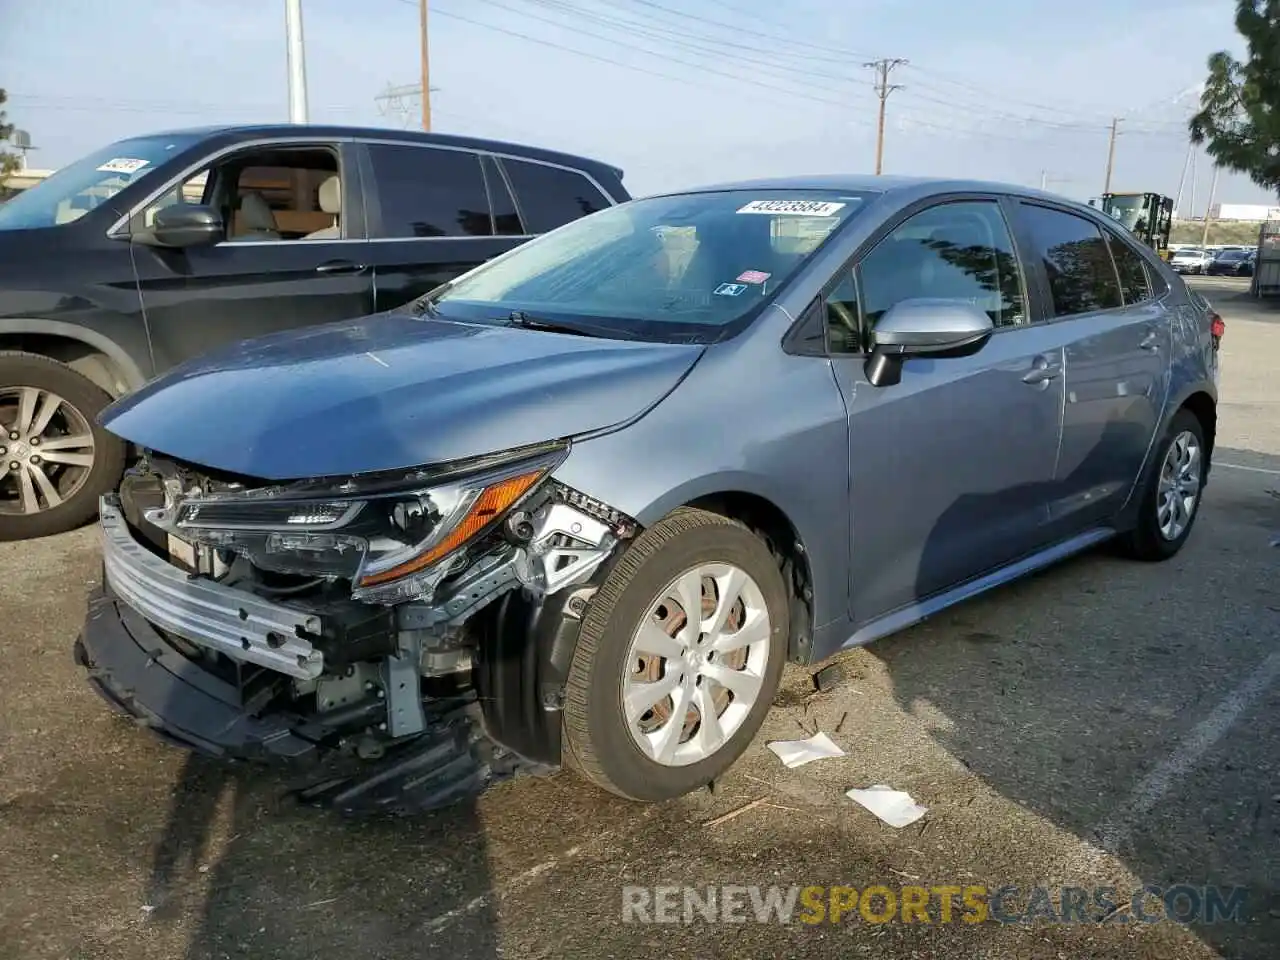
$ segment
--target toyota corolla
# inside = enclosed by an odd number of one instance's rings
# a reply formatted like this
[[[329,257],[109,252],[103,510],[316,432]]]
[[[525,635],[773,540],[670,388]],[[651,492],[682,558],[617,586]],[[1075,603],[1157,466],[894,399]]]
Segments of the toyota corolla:
[[[643,802],[673,798],[714,780],[742,753],[763,722],[786,662],[812,665],[1107,540],[1143,561],[1168,559],[1184,545],[1197,517],[1214,443],[1221,318],[1165,264],[1097,211],[1050,195],[996,184],[872,178],[759,181],[639,199],[565,225],[390,313],[241,343],[187,363],[107,409],[103,425],[144,452],[140,463],[100,506],[105,571],[75,650],[92,683],[111,702],[175,744],[220,756],[315,762],[302,797],[346,811],[430,809],[514,774],[571,767],[600,787]]]

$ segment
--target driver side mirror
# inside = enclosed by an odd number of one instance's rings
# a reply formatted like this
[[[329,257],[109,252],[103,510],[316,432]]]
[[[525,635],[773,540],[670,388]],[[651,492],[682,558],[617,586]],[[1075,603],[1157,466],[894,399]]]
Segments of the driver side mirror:
[[[149,235],[144,242],[150,242],[162,247],[181,248],[211,245],[225,239],[225,224],[219,211],[211,206],[177,203],[162,208],[156,212]]]
[[[969,302],[949,299],[922,299],[903,300],[886,311],[873,331],[873,348],[863,368],[870,383],[875,386],[890,386],[900,382],[903,360],[908,357],[956,357],[972,355],[982,348],[993,332],[994,327],[989,315]]]

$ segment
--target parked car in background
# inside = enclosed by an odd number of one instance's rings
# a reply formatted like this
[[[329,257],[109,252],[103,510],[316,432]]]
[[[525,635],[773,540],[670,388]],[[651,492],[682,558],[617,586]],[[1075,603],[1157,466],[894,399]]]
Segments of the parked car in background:
[[[1172,254],[1169,262],[1171,267],[1179,274],[1200,274],[1204,272],[1207,266],[1213,259],[1214,253],[1200,247],[1181,249]]]
[[[400,131],[317,126],[281,125],[190,130],[144,136],[114,143],[72,164],[0,206],[0,541],[64,532],[93,517],[100,494],[116,486],[125,463],[125,445],[94,422],[102,407],[175,364],[232,340],[392,309],[547,230],[629,198],[616,167],[580,157],[507,143]]]
[[[325,759],[303,797],[349,811],[422,810],[458,799],[511,772],[571,765],[597,786],[640,801],[667,800],[716,781],[754,737],[774,697],[785,661],[814,664],[1106,540],[1153,562],[1176,555],[1193,529],[1213,453],[1221,318],[1155,255],[1106,214],[1045,193],[991,184],[863,176],[760,181],[639,199],[571,223],[382,318],[285,333],[213,352],[167,374],[104,412],[105,428],[148,452],[101,508],[106,578],[92,598],[76,656],[104,697],[171,742],[223,756]]]
[[[1236,276],[1247,277],[1253,275],[1256,258],[1256,252],[1241,247],[1223,249],[1217,253],[1204,269],[1204,274],[1219,276]]]

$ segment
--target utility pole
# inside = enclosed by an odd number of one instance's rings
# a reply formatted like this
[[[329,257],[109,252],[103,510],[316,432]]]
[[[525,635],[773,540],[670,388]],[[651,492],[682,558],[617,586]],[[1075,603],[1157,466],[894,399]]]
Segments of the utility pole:
[[[428,0],[419,0],[420,14],[420,30],[421,62],[420,69],[422,125],[423,130],[429,132],[431,128],[430,88],[429,81],[429,52],[428,29]]]
[[[1209,199],[1205,211],[1204,223],[1201,246],[1203,248],[1207,247],[1213,206],[1216,193],[1216,188],[1218,180],[1219,168],[1215,162],[1210,188]]]
[[[1176,215],[1180,208],[1188,172],[1192,165],[1194,153],[1194,144],[1189,141],[1187,155],[1181,175],[1174,202],[1174,211]]]
[[[1190,200],[1188,206],[1189,215],[1186,219],[1190,220],[1194,218],[1194,214],[1197,182],[1197,154],[1193,152],[1191,159],[1191,169]]]
[[[308,123],[308,110],[301,0],[286,0],[287,63],[288,69],[289,118],[292,123]]]
[[[1110,129],[1109,147],[1104,189],[1103,194],[1105,195],[1111,191],[1111,186],[1114,158],[1116,140],[1118,131],[1118,124],[1122,118],[1113,118]]]
[[[886,102],[889,94],[898,89],[902,89],[901,85],[888,83],[890,73],[895,67],[907,64],[907,60],[899,58],[881,58],[883,59],[865,63],[864,67],[875,69],[877,76],[875,88],[879,100],[878,123],[875,169],[875,174],[880,175],[882,171]]]

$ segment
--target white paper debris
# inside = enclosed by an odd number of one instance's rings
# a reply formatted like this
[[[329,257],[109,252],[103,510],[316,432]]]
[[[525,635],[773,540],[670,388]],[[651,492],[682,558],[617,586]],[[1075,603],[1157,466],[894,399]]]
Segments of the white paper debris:
[[[883,821],[896,828],[902,828],[918,820],[927,812],[927,808],[916,804],[908,793],[895,790],[883,784],[864,789],[850,789],[845,795],[871,812]]]
[[[777,755],[786,767],[795,768],[818,759],[844,756],[844,751],[822,731],[805,740],[787,741],[776,741],[768,744],[768,748]]]

